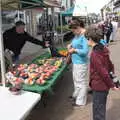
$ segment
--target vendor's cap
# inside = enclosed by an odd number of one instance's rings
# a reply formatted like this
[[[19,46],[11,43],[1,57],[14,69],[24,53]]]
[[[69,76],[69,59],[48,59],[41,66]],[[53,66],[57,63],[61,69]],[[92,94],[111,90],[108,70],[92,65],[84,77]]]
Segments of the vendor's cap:
[[[15,24],[17,26],[24,25],[26,24],[22,21],[17,21]]]

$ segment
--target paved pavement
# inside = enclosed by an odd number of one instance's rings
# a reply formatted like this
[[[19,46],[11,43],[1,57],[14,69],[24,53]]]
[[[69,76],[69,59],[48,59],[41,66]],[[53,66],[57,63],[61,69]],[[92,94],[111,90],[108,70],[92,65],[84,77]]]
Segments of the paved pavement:
[[[48,97],[46,97],[47,105],[45,108],[43,104],[44,98],[37,104],[26,119],[27,120],[92,120],[92,97],[89,93],[88,98],[88,102],[86,106],[81,108],[74,108],[71,104],[71,103],[68,99],[68,95],[69,97],[72,93],[73,89],[72,76],[71,71],[67,71],[61,79],[59,79],[54,89],[55,94]],[[107,119],[105,120],[120,120],[120,91],[112,91],[111,89],[109,96],[108,95],[107,108]],[[111,58],[113,62],[115,65],[116,74],[119,76],[120,76],[120,58],[119,54],[120,44],[120,40],[119,42],[120,35],[117,36],[117,41],[114,42],[110,44],[109,49],[110,47],[111,57]],[[39,46],[37,46],[27,43],[26,46],[28,48],[24,48],[23,51],[23,55],[21,61],[22,62],[27,62],[39,55],[42,52],[40,51],[44,52],[46,50],[42,50]],[[27,56],[30,55],[24,59],[24,58],[27,54]]]

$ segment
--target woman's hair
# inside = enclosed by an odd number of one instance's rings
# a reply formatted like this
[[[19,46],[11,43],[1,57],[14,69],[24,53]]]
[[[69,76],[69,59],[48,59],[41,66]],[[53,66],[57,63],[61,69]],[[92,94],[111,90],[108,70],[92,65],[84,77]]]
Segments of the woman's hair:
[[[103,36],[102,31],[100,28],[93,27],[89,27],[86,31],[85,35],[88,40],[89,40],[90,37],[95,43],[100,43],[100,39],[101,40]]]
[[[75,28],[80,27],[84,28],[84,22],[78,18],[72,18],[72,19],[69,24],[69,28],[72,29],[77,29]]]

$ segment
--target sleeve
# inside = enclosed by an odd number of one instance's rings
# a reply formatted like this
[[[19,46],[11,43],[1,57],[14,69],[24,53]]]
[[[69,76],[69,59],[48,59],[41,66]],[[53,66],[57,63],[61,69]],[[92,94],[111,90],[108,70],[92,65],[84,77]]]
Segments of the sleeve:
[[[77,48],[76,51],[79,55],[87,55],[89,50],[87,40],[84,36],[82,42],[82,50],[81,48]]]
[[[45,43],[44,42],[37,39],[31,36],[27,33],[26,34],[26,41],[28,41],[35,44],[40,45],[43,47],[45,47]]]
[[[111,22],[110,24],[110,29],[112,33],[113,31],[113,26]]]
[[[109,72],[111,72],[115,73],[114,69],[114,65],[110,59],[110,57],[108,58],[109,60],[109,69],[110,67]]]
[[[105,82],[107,86],[111,88],[115,86],[112,80],[111,79],[107,69],[103,66],[105,65],[101,63],[103,63],[101,58],[98,56],[94,54],[93,55],[91,58],[93,64],[94,62],[94,66],[95,68],[97,73],[101,76],[102,80],[104,80],[104,82]],[[100,59],[95,59],[98,58]]]

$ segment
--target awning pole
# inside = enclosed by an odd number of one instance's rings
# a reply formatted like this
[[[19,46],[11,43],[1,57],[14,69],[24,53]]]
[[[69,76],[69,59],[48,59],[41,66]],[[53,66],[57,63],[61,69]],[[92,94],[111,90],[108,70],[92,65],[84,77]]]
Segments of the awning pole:
[[[2,83],[5,88],[5,63],[4,54],[3,45],[2,32],[2,16],[1,11],[2,13],[1,6],[0,4],[0,57],[1,61],[0,59],[1,63],[1,69]]]
[[[62,46],[64,47],[63,34],[63,25],[62,18],[62,14],[60,12],[60,19],[61,31],[61,38]]]

